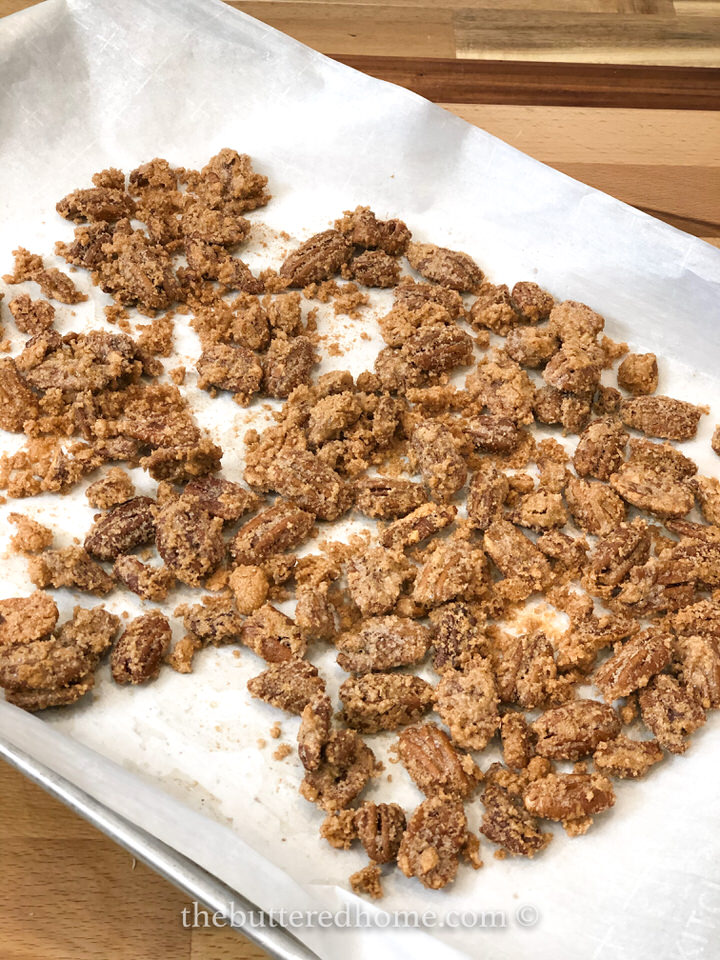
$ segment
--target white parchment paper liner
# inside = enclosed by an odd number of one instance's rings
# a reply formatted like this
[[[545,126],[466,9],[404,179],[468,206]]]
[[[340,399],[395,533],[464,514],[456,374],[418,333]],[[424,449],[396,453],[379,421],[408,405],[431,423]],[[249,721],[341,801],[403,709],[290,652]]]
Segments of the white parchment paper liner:
[[[408,221],[416,237],[469,251],[497,282],[534,278],[560,298],[580,298],[607,316],[609,333],[678,362],[664,365],[661,390],[703,403],[717,397],[720,251],[542,165],[413,94],[350,70],[214,0],[49,0],[0,23],[0,257],[4,271],[18,243],[45,255],[71,231],[53,212],[55,201],[106,165],[130,169],[153,156],[196,167],[225,145],[251,154],[275,196],[269,207],[250,216],[259,224],[304,238],[359,202]],[[117,690],[104,673],[93,701],[39,720],[0,702],[0,729],[7,738],[221,878],[265,909],[337,909],[354,900],[344,887],[346,876],[365,862],[360,852],[336,853],[317,839],[318,813],[295,794],[301,771],[292,759],[280,764],[255,746],[278,715],[248,698],[244,684],[259,662],[223,650],[203,652],[193,678],[164,673],[157,683],[136,691]],[[508,924],[500,929],[402,931],[295,930],[321,957],[479,957],[600,958],[717,957],[720,932],[720,772],[720,725],[712,718],[686,757],[666,762],[644,782],[618,784],[618,804],[580,841],[559,836],[537,862],[495,861],[485,846],[486,868],[477,873],[463,869],[455,886],[437,895],[395,873],[388,881],[384,909],[504,911]],[[226,474],[236,476],[245,414],[223,399],[199,403],[198,416],[224,442]],[[38,516],[57,525],[67,540],[88,526],[92,513],[79,493],[59,502],[39,497]],[[359,370],[370,363],[379,341],[362,344],[350,321],[337,329],[351,351],[331,365]],[[103,297],[95,292],[88,303],[58,313],[61,330],[102,322]],[[22,561],[8,557],[2,591],[7,596],[31,589]],[[690,450],[705,471],[714,471],[707,422]],[[396,767],[392,791],[410,808],[420,798]],[[186,330],[177,331],[178,348],[191,369],[198,344]],[[529,904],[539,921],[526,928],[517,919]],[[110,601],[111,609],[136,609],[125,596]],[[292,740],[296,721],[283,720],[283,737]],[[61,598],[65,615],[77,598]]]

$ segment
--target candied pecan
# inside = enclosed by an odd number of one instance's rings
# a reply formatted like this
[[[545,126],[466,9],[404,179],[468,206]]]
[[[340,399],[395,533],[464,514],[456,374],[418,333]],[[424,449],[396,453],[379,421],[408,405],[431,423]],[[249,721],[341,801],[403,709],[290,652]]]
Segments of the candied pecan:
[[[509,453],[516,449],[520,440],[520,431],[515,421],[508,417],[488,414],[474,416],[463,421],[463,431],[477,450],[492,453]]]
[[[292,620],[269,603],[265,603],[248,617],[241,626],[239,641],[269,663],[277,663],[304,656],[306,643],[298,627]]]
[[[338,393],[333,393],[318,400],[311,410],[307,428],[307,437],[311,446],[316,447],[330,440],[338,437],[359,419],[363,411],[359,400],[351,391],[345,391]]]
[[[362,513],[375,519],[392,520],[407,515],[426,502],[427,496],[421,485],[407,480],[378,476],[366,476],[354,481],[355,506]]]
[[[696,478],[692,483],[693,490],[697,496],[701,512],[705,520],[711,524],[720,525],[720,483],[716,477],[701,477]]]
[[[395,729],[400,726],[415,722],[432,706],[434,695],[433,688],[424,680],[414,675],[381,673],[372,673],[346,679],[339,689],[339,696],[344,705],[344,716],[348,726],[366,733]]]
[[[529,709],[535,708],[563,693],[564,686],[558,679],[553,646],[542,631],[535,631],[531,633],[509,638],[493,651],[493,655],[498,693],[504,703],[518,702],[522,707]]]
[[[87,300],[87,295],[80,293],[71,279],[65,274],[54,268],[45,268],[41,257],[30,253],[27,249],[21,247],[12,252],[15,259],[14,274],[2,276],[7,284],[15,284],[26,281],[34,281],[38,283],[42,292],[47,298],[54,299],[67,304],[73,304]]]
[[[627,640],[595,673],[594,682],[608,703],[645,687],[652,677],[661,672],[670,662],[672,639],[669,635],[642,635]]]
[[[377,863],[389,863],[395,861],[406,825],[406,819],[402,807],[395,803],[375,803],[366,801],[355,812],[353,821],[357,836],[371,860]]]
[[[131,219],[135,212],[135,202],[124,192],[124,186],[120,188],[98,187],[74,190],[56,204],[56,211],[64,218],[79,223],[85,221],[116,221],[125,218]]]
[[[527,494],[521,498],[508,515],[508,519],[519,526],[525,527],[540,532],[551,529],[564,526],[567,521],[567,514],[563,505],[561,494],[549,492],[545,490],[539,490]]]
[[[548,318],[555,303],[554,298],[537,284],[529,281],[519,281],[512,287],[511,296],[513,302],[525,319],[532,323],[536,323]]]
[[[457,366],[472,364],[473,359],[472,338],[459,328],[445,324],[424,324],[415,332],[409,335],[402,348],[403,354],[411,364],[421,370],[437,374],[451,371]]]
[[[34,585],[42,589],[49,586],[57,588],[64,587],[74,588],[101,596],[109,592],[114,587],[114,580],[89,555],[83,548],[72,546],[63,549],[48,550],[30,559],[29,564],[30,578]]]
[[[28,597],[19,597],[0,600],[0,646],[26,643],[30,641],[45,638],[53,632],[59,616],[57,605],[51,596],[38,590]]]
[[[667,619],[674,633],[679,636],[701,636],[720,637],[720,604],[713,600],[703,600],[684,608],[671,616]]]
[[[103,259],[97,263],[93,278],[103,291],[112,295],[120,304],[136,304],[140,310],[149,311],[165,308],[180,296],[180,286],[172,267],[172,262],[165,248],[155,243],[140,231],[115,229],[110,240],[102,246]]]
[[[535,754],[534,746],[535,742],[534,734],[523,714],[516,712],[511,712],[503,715],[500,730],[504,762],[510,768],[520,770],[527,767],[530,760]]]
[[[547,560],[532,542],[508,521],[501,519],[494,521],[486,530],[484,536],[484,549],[501,572],[507,577],[515,577],[527,582],[532,589],[541,589],[546,583],[550,575],[550,566]]]
[[[90,555],[100,560],[115,560],[119,555],[128,553],[138,546],[152,541],[155,537],[154,502],[150,497],[135,497],[112,508],[97,520],[86,536],[84,543],[85,548]]]
[[[601,483],[596,483],[572,476],[568,483],[565,494],[568,507],[573,518],[579,527],[586,532],[600,536],[606,535],[624,521],[626,512],[625,504],[613,490]]]
[[[34,712],[57,706],[65,706],[76,702],[94,687],[95,679],[94,674],[90,672],[78,680],[72,682],[65,686],[47,689],[25,689],[16,691],[6,690],[5,697],[7,702],[15,705],[24,710]]]
[[[117,467],[113,467],[102,477],[86,488],[86,497],[90,506],[101,509],[109,509],[127,501],[133,497],[135,490],[132,480],[123,470]]]
[[[444,795],[466,800],[475,789],[482,774],[468,754],[462,755],[455,750],[449,737],[436,724],[428,723],[408,728],[400,733],[398,741],[398,754],[413,781],[426,796]]]
[[[466,386],[473,398],[488,408],[490,414],[500,417],[512,419],[516,424],[530,424],[533,419],[533,404],[535,397],[535,388],[527,373],[502,350],[494,350],[481,358],[474,372],[467,377]]]
[[[530,725],[536,737],[535,749],[538,755],[548,758],[576,760],[593,752],[600,742],[611,739],[619,733],[621,725],[619,718],[611,706],[594,700],[580,699],[545,711]]]
[[[348,268],[351,276],[360,283],[366,286],[377,288],[386,288],[395,286],[400,279],[400,267],[396,260],[381,250],[367,250],[351,260]]]
[[[350,560],[347,573],[348,588],[350,595],[364,616],[368,616],[386,613],[393,608],[408,577],[410,570],[408,562],[402,553],[375,546],[367,549]]]
[[[165,600],[169,591],[175,582],[175,575],[165,567],[156,568],[141,562],[136,556],[120,555],[115,561],[113,568],[113,574],[119,582],[143,599],[159,602]]]
[[[479,287],[483,277],[482,272],[473,259],[467,254],[434,245],[410,242],[406,250],[406,255],[411,266],[426,279],[461,292],[472,291]]]
[[[127,683],[138,684],[153,679],[158,675],[162,661],[171,641],[171,630],[167,618],[159,611],[153,611],[133,620],[118,640],[111,654],[112,677],[118,684]]]
[[[416,426],[412,435],[412,452],[424,484],[431,496],[441,501],[447,501],[464,486],[467,476],[467,468],[465,462],[458,452],[457,448],[452,436],[443,425],[436,421],[423,421]]]
[[[0,429],[15,433],[22,432],[25,421],[34,420],[39,416],[40,410],[37,397],[29,388],[19,373],[14,360],[10,358],[2,358],[0,362]]]
[[[306,800],[316,803],[323,811],[332,812],[347,807],[361,792],[376,770],[376,761],[372,751],[354,730],[342,730],[331,733],[323,748],[321,765],[316,769],[308,770],[300,787],[300,793]]]
[[[317,456],[307,451],[293,451],[289,453],[280,453],[269,463],[262,483],[258,485],[267,490],[274,490],[311,514],[322,520],[335,520],[349,508],[352,498],[352,489],[335,470],[328,466]]]
[[[354,211],[345,211],[343,217],[335,222],[334,226],[351,244],[368,249],[379,249],[390,255],[394,256],[404,252],[411,235],[407,227],[402,221],[395,219],[383,221],[379,220],[369,207],[358,206]]]
[[[568,300],[560,303],[556,303],[550,313],[550,324],[561,341],[591,341],[604,329],[604,319],[586,305],[576,301]]]
[[[183,171],[183,179],[188,183],[188,189],[202,199],[208,207],[223,209],[226,213],[235,215],[266,205],[271,196],[266,192],[267,178],[253,171],[250,157],[229,148],[223,148],[199,171]]]
[[[537,548],[547,557],[555,562],[554,571],[557,572],[563,570],[577,574],[585,567],[588,546],[587,542],[583,537],[574,538],[557,530],[550,530],[541,535],[536,542]]]
[[[676,518],[685,516],[693,507],[695,500],[695,495],[689,484],[682,480],[677,480],[670,475],[660,473],[632,459],[622,465],[610,478],[611,487],[628,503],[663,518]]]
[[[407,877],[417,877],[426,888],[439,889],[453,881],[457,873],[459,856],[467,842],[468,836],[466,815],[461,801],[443,797],[432,797],[422,802],[414,812],[403,835],[397,857],[399,867]]]
[[[233,592],[238,612],[244,615],[248,615],[260,607],[267,599],[269,588],[268,577],[261,567],[252,565],[238,565],[232,570],[227,584]]]
[[[196,604],[188,607],[184,605],[177,609],[175,614],[182,613],[185,628],[204,644],[211,643],[216,646],[224,644],[237,642],[242,628],[242,623],[231,597],[226,594],[204,596],[201,604]]]
[[[430,643],[430,634],[427,628],[406,617],[391,616],[367,618],[355,628],[338,636],[334,642],[339,652],[337,662],[342,669],[349,673],[362,674],[370,672],[383,672],[396,667],[417,663],[425,657]]]
[[[33,336],[51,329],[54,323],[55,309],[49,302],[42,300],[33,301],[27,294],[20,294],[7,304],[15,322],[15,325],[20,332]]]
[[[436,711],[450,730],[452,738],[459,746],[474,750],[483,750],[499,727],[498,698],[492,671],[486,660],[474,660],[463,673],[456,670],[445,670],[436,690]]]
[[[486,280],[479,288],[468,317],[470,323],[476,329],[485,327],[497,334],[506,336],[514,326],[521,322],[521,318],[511,299],[507,285],[500,285],[496,286]]]
[[[267,508],[242,526],[231,542],[230,553],[235,563],[245,565],[258,565],[274,555],[296,546],[309,537],[314,524],[314,518],[312,514],[300,508],[292,502],[280,501],[275,506]]]
[[[690,689],[682,684],[675,678],[665,674],[660,674],[652,679],[640,693],[639,698],[642,719],[645,724],[654,734],[661,746],[675,754],[686,752],[689,745],[686,738],[706,722],[706,716],[702,706],[694,697]]]
[[[457,513],[457,508],[451,505],[437,505],[433,503],[424,503],[407,515],[393,522],[380,532],[379,539],[382,545],[388,548],[398,548],[402,549],[419,543],[443,529],[452,523]]]
[[[652,557],[642,566],[634,566],[614,598],[608,602],[612,609],[631,616],[645,616],[657,613],[676,610],[691,602],[695,594],[697,577],[700,572],[697,564],[691,559],[689,564],[678,564],[671,556],[661,559]]]
[[[364,894],[374,899],[381,899],[384,895],[381,879],[382,875],[379,866],[375,863],[369,863],[368,865],[352,874],[348,878],[352,892],[357,895]]]
[[[509,331],[505,344],[505,348],[509,356],[523,367],[538,368],[549,361],[557,351],[560,342],[551,328],[539,328],[532,326],[519,326]]]
[[[330,737],[331,728],[332,705],[328,696],[322,692],[314,694],[302,710],[300,723],[297,736],[298,742],[298,754],[301,761],[306,770],[317,770],[321,763],[323,749]]]
[[[630,778],[634,779],[644,776],[652,766],[663,759],[663,750],[655,740],[638,741],[621,734],[612,740],[601,742],[598,746],[593,757],[594,765],[600,773],[624,779]]]
[[[0,647],[0,686],[9,691],[48,690],[66,686],[83,678],[94,668],[97,658],[94,653],[71,641],[65,641],[60,637],[48,637],[19,644],[6,644]]]
[[[203,438],[195,444],[159,447],[141,459],[140,464],[157,481],[165,480],[174,483],[185,483],[195,478],[219,469],[222,455],[222,450],[207,438]]]
[[[256,494],[244,488],[239,484],[221,478],[210,476],[205,476],[192,481],[184,488],[183,497],[192,499],[204,510],[214,517],[220,517],[223,521],[230,522],[237,520],[245,514],[257,509],[261,501]]]
[[[313,236],[302,244],[286,258],[279,270],[280,276],[288,280],[291,287],[304,287],[312,283],[317,283],[327,279],[339,272],[341,267],[350,260],[352,253],[352,246],[338,230],[327,230]]]
[[[314,348],[310,339],[303,334],[289,339],[281,336],[276,336],[272,341],[263,362],[264,372],[264,389],[270,397],[285,399],[298,385],[310,383],[312,368],[316,361]]]
[[[720,425],[717,425],[714,430],[712,437],[711,444],[713,450],[716,454],[720,455]]]
[[[573,464],[578,475],[582,477],[588,476],[605,481],[619,468],[623,461],[628,435],[619,422],[613,418],[607,417],[591,422],[583,432],[573,457]]]
[[[593,394],[599,383],[600,377],[600,367],[591,354],[575,341],[565,342],[545,366],[543,377],[546,383],[563,392],[575,393],[583,395]]]
[[[178,580],[191,586],[199,586],[203,578],[215,571],[225,555],[225,544],[222,537],[222,519],[213,517],[193,501],[180,498],[162,505],[156,512],[155,520],[157,549],[162,559]]]
[[[720,640],[713,636],[697,636],[687,635],[676,638],[674,649],[675,666],[681,681],[705,710],[720,708]]]
[[[309,639],[317,639],[330,640],[335,634],[337,629],[335,608],[329,597],[329,583],[322,581],[318,583],[313,582],[298,584],[296,591],[296,609],[295,614],[296,622],[305,637]]]
[[[698,425],[703,412],[701,408],[689,403],[664,396],[641,397],[623,401],[619,412],[624,424],[654,437],[679,441],[692,439],[696,434]]]
[[[538,820],[529,813],[518,799],[514,797],[499,783],[489,782],[483,793],[482,800],[485,810],[480,830],[483,835],[513,856],[526,856],[531,858],[549,844],[553,834],[540,832]]]
[[[639,518],[629,523],[623,523],[599,540],[591,554],[588,570],[584,582],[590,592],[602,597],[610,597],[614,589],[626,579],[633,567],[642,565],[649,559],[651,542],[646,522]]]
[[[445,540],[438,543],[433,551],[427,558],[418,572],[413,591],[413,599],[423,607],[435,607],[460,597],[467,599],[475,599],[485,591],[490,579],[488,562],[481,548],[473,546],[466,540]]]
[[[337,849],[350,849],[354,840],[358,838],[354,820],[356,811],[352,809],[345,809],[336,811],[327,815],[320,827],[320,835],[332,846]]]
[[[324,692],[325,686],[323,679],[319,677],[317,668],[307,661],[295,659],[273,663],[262,673],[248,681],[247,688],[252,696],[280,709],[300,715],[316,696]]]
[[[648,395],[654,393],[658,385],[658,368],[657,359],[654,353],[640,354],[631,354],[625,357],[618,368],[617,377],[618,385],[635,396],[642,395]]]
[[[507,476],[501,472],[489,461],[483,461],[480,467],[473,475],[470,482],[467,499],[467,514],[469,523],[473,528],[485,531],[494,521],[502,516],[502,507],[508,495],[509,485]]]
[[[583,819],[612,807],[616,801],[611,781],[599,774],[565,773],[551,773],[530,783],[524,792],[523,799],[526,809],[534,815],[551,820],[566,822]]]
[[[411,311],[419,311],[427,303],[438,304],[443,307],[450,319],[456,319],[465,315],[464,303],[460,294],[446,286],[439,286],[429,283],[417,282],[408,276],[404,276],[394,291],[394,304],[401,304]]]
[[[243,346],[223,344],[214,344],[205,350],[197,361],[196,366],[198,377],[198,389],[215,388],[230,391],[242,404],[247,405],[254,394],[259,391],[263,381],[263,366],[258,356],[251,350]]]
[[[484,656],[488,652],[484,631],[484,621],[480,621],[466,602],[454,602],[432,611],[430,617],[434,630],[433,641],[435,650],[433,664],[436,671],[441,673],[447,670],[463,670],[475,660]]]

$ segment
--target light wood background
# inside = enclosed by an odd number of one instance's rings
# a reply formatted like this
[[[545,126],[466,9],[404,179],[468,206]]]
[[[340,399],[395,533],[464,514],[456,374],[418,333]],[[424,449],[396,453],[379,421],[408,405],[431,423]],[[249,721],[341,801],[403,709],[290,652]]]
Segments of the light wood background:
[[[720,69],[720,27],[720,0],[486,0],[473,4],[455,0],[365,0],[361,4],[347,0],[241,0],[232,4],[334,57],[415,90],[543,161],[720,247]],[[127,960],[257,960],[265,955],[230,930],[183,930],[184,896],[4,764],[0,764],[0,954],[3,960]],[[32,4],[26,0],[0,0],[0,16]]]

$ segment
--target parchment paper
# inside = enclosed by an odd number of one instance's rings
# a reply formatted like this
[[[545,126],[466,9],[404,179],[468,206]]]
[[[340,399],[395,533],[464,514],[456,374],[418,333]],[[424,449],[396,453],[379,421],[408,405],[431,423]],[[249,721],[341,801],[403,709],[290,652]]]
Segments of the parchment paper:
[[[275,231],[286,230],[295,242],[324,227],[343,210],[369,203],[380,216],[402,216],[417,238],[469,251],[497,283],[534,278],[560,298],[582,299],[607,316],[609,334],[665,356],[660,390],[700,402],[720,401],[717,382],[720,252],[550,169],[407,91],[358,74],[214,0],[49,0],[0,23],[0,267],[11,268],[10,251],[19,244],[50,257],[54,241],[71,235],[70,226],[53,214],[55,201],[106,165],[130,168],[157,155],[184,166],[199,166],[224,145],[249,153],[270,180],[273,203],[252,215],[255,235],[268,243],[258,261],[278,263],[284,248]],[[360,851],[336,852],[318,840],[319,812],[296,796],[301,770],[294,757],[278,762],[256,745],[280,714],[248,697],[244,683],[262,667],[253,656],[222,649],[201,652],[191,678],[164,671],[157,683],[132,691],[112,686],[106,668],[91,699],[38,719],[0,702],[2,734],[212,872],[265,909],[336,909],[359,901],[346,891],[346,877],[366,862]],[[720,776],[717,763],[720,729],[716,716],[696,736],[688,756],[667,760],[642,783],[619,783],[617,805],[582,839],[569,841],[561,831],[537,862],[495,861],[486,845],[483,871],[461,870],[457,883],[442,893],[430,894],[396,871],[386,879],[385,910],[504,912],[505,926],[470,930],[295,930],[322,958],[355,957],[592,957],[604,960],[718,956],[720,928]],[[193,400],[199,419],[225,447],[224,474],[239,477],[242,432],[265,414],[205,397]],[[380,345],[372,311],[362,321],[334,320],[321,310],[320,329],[345,350],[324,368],[365,369]],[[60,546],[88,527],[92,516],[81,491],[61,501],[40,497],[31,504],[36,516],[58,528]],[[101,308],[109,299],[94,291],[89,302],[57,312],[61,331],[105,324]],[[401,769],[388,766],[394,783],[372,786],[368,798],[390,795],[412,808],[421,798]],[[7,555],[1,589],[5,597],[31,590],[23,561]],[[715,472],[707,417],[696,443],[687,446],[704,472]],[[198,342],[179,322],[175,341],[191,372]],[[334,691],[340,678],[329,653],[314,657]],[[107,604],[116,611],[140,609],[124,594]],[[282,739],[292,743],[298,721],[282,717]],[[60,590],[59,601],[65,616],[80,598]],[[155,485],[135,471],[140,493]],[[478,803],[470,811],[471,827],[478,827]],[[87,277],[74,277],[90,293]]]

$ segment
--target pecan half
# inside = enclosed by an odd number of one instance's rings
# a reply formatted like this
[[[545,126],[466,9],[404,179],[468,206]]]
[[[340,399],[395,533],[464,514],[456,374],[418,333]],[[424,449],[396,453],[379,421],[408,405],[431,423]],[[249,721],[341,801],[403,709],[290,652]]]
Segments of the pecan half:
[[[413,781],[426,796],[442,794],[462,799],[469,797],[476,787],[481,775],[471,756],[459,754],[446,734],[433,723],[406,728],[398,737],[398,754]]]
[[[300,715],[308,704],[319,694],[324,692],[325,684],[316,667],[307,661],[294,659],[271,664],[263,673],[248,680],[247,687],[252,696],[280,709]]]
[[[621,723],[619,718],[612,707],[594,700],[581,699],[547,710],[530,725],[537,738],[536,751],[539,755],[547,758],[576,760],[593,752],[600,742],[613,739],[620,731]]]

